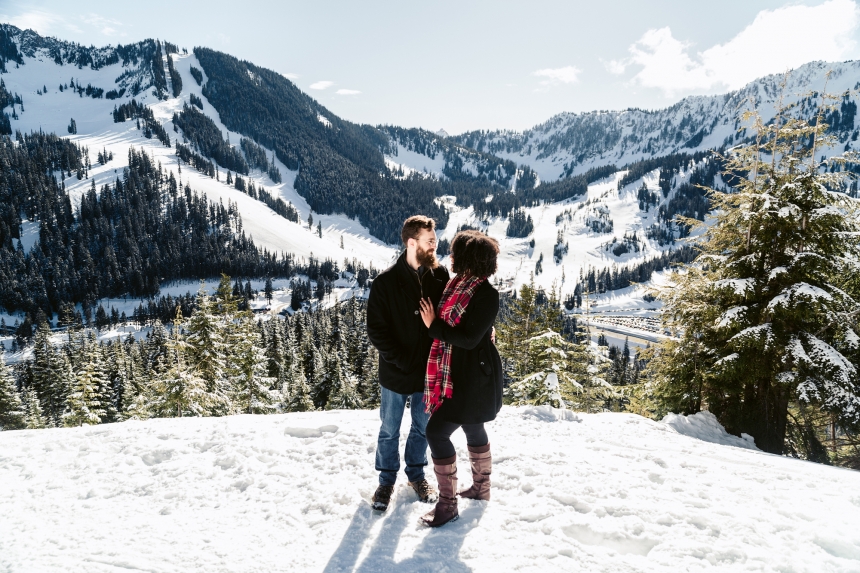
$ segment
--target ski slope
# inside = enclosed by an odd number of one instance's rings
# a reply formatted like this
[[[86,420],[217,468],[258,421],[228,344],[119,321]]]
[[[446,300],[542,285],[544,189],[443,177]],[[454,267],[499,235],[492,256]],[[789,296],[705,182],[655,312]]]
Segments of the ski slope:
[[[273,252],[287,252],[306,259],[312,255],[318,259],[332,258],[337,261],[354,257],[384,269],[393,256],[394,249],[371,236],[365,227],[343,215],[321,215],[314,213],[314,229],[309,229],[306,223],[310,209],[307,203],[292,187],[297,174],[275,159],[284,181],[277,185],[261,170],[253,170],[249,178],[296,208],[304,224],[293,223],[281,217],[263,203],[225,184],[226,170],[221,170],[220,182],[201,174],[188,164],[181,166],[173,148],[165,147],[155,139],[146,139],[134,120],[114,124],[112,114],[114,106],[131,101],[130,94],[116,100],[81,98],[73,90],[59,91],[59,85],[67,83],[73,78],[76,84],[91,84],[107,90],[115,86],[114,79],[124,71],[120,63],[96,70],[58,65],[42,50],[34,57],[24,57],[25,64],[16,68],[11,66],[3,77],[7,90],[23,96],[24,112],[18,111],[19,120],[11,119],[12,130],[53,132],[88,147],[93,166],[89,178],[79,181],[75,175],[63,180],[75,205],[94,180],[98,188],[122,176],[130,147],[144,150],[169,171],[199,193],[205,193],[211,202],[236,203],[242,216],[243,228],[256,244]],[[180,96],[161,101],[150,92],[143,92],[134,99],[151,107],[157,120],[165,127],[173,142],[183,134],[174,132],[171,120],[174,113],[178,113],[194,93],[204,102],[203,112],[211,118],[234,147],[240,146],[241,134],[227,130],[191,75],[190,66],[201,67],[193,54],[172,54],[175,67],[182,78],[183,87]],[[103,149],[113,153],[114,159],[105,165],[97,165],[96,154]],[[76,123],[77,135],[69,135],[66,129],[73,117]],[[322,223],[323,238],[316,234],[316,222]],[[48,90],[43,96],[37,94],[44,86]],[[267,155],[272,157],[272,149],[266,149]],[[344,249],[339,248],[342,236]]]
[[[860,568],[860,473],[762,453],[740,438],[727,435],[708,412],[658,423],[631,414],[576,414],[551,408],[506,408],[488,428],[494,455],[492,502],[460,501],[460,520],[433,531],[418,524],[419,517],[428,509],[400,479],[388,512],[376,514],[368,507],[377,479],[373,461],[379,411],[332,411],[264,416],[164,419],[89,427],[0,432],[0,570],[10,573],[149,571],[163,573],[282,571],[312,572],[393,571],[500,572],[608,572],[748,571],[792,573],[857,572]],[[470,483],[462,432],[455,434],[462,486]]]

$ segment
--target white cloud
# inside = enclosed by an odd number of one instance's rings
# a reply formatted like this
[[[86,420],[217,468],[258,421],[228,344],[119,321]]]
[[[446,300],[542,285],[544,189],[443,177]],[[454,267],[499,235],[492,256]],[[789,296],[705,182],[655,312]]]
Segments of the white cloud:
[[[615,75],[619,75],[623,74],[627,67],[627,63],[623,60],[612,60],[607,62],[603,62],[605,67],[610,73]]]
[[[295,80],[301,77],[297,74],[291,73],[283,73],[282,76],[290,80]]]
[[[361,91],[350,89],[338,89],[335,94],[342,95],[357,95],[361,93]]]
[[[123,27],[122,22],[104,17],[92,13],[85,17],[81,17],[81,20],[93,27],[97,28],[104,36],[114,36],[118,35],[125,36],[125,33],[118,30]]]
[[[853,0],[831,0],[814,7],[795,5],[759,12],[753,22],[728,42],[711,47],[694,55],[690,54],[691,44],[674,38],[669,27],[648,30],[629,50],[632,55],[626,60],[606,62],[609,73],[621,74],[629,67],[640,67],[632,81],[643,86],[661,89],[669,97],[679,92],[719,89],[736,89],[761,76],[784,71],[814,60],[838,61],[858,57],[857,46],[853,36],[860,24],[860,10]]]
[[[334,82],[330,81],[319,81],[314,83],[309,86],[310,89],[319,90],[324,90],[334,85]]]
[[[31,29],[43,35],[46,35],[56,28],[57,24],[62,22],[62,18],[58,15],[42,10],[33,10],[13,16],[2,16],[2,20],[6,21],[23,30]]]
[[[568,84],[578,82],[578,76],[582,71],[574,66],[567,66],[565,67],[552,69],[550,68],[538,70],[532,73],[535,76],[547,78],[539,83],[543,86],[548,86],[560,84]]]

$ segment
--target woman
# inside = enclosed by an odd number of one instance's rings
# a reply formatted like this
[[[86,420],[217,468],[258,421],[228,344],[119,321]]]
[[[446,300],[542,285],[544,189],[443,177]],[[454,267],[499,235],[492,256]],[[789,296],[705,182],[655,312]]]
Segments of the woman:
[[[456,452],[450,438],[455,430],[462,427],[466,436],[473,478],[473,486],[459,493],[462,498],[490,500],[491,447],[483,424],[494,419],[502,405],[502,367],[499,355],[491,339],[491,332],[499,307],[499,294],[487,279],[497,271],[498,242],[479,231],[463,231],[456,235],[451,245],[451,270],[458,275],[448,282],[438,308],[438,316],[428,298],[421,301],[421,315],[433,340],[425,380],[425,405],[431,416],[425,429],[439,487],[439,499],[434,510],[421,518],[428,526],[437,527],[458,518],[456,490],[457,483]]]

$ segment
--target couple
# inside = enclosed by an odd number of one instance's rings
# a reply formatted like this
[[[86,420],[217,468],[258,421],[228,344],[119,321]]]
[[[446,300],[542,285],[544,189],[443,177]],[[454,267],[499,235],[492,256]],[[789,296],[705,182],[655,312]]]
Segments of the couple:
[[[451,242],[451,270],[457,275],[449,280],[448,271],[437,264],[435,220],[424,216],[412,216],[405,221],[400,235],[407,250],[373,281],[368,303],[367,328],[370,340],[379,351],[379,378],[381,386],[380,428],[375,461],[380,483],[373,497],[373,509],[387,510],[400,465],[399,452],[400,427],[407,400],[411,398],[411,427],[405,448],[405,473],[422,503],[437,502],[434,510],[421,518],[425,524],[435,528],[458,518],[457,495],[468,499],[490,500],[491,447],[483,423],[494,419],[502,404],[502,364],[492,339],[493,324],[499,308],[499,293],[487,280],[497,269],[498,242],[479,231],[462,231]],[[449,437],[461,426],[466,435],[473,480],[471,487],[458,493],[456,451]],[[423,476],[428,442],[439,487],[438,494]]]

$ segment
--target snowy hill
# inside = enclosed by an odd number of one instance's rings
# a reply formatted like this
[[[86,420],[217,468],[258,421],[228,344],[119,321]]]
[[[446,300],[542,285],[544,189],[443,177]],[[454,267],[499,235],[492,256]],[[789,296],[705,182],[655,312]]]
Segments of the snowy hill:
[[[811,92],[841,95],[852,90],[841,102],[837,101],[838,113],[827,118],[828,123],[837,128],[841,148],[822,151],[826,155],[841,152],[845,144],[854,147],[857,136],[856,105],[860,96],[856,91],[860,82],[860,60],[834,63],[810,62],[790,72],[785,88],[781,89],[783,74],[769,75],[751,82],[741,89],[723,95],[686,97],[671,107],[652,111],[637,109],[580,113],[562,113],[523,133],[505,131],[469,132],[451,138],[462,145],[531,167],[545,181],[553,181],[566,175],[582,173],[595,166],[613,164],[620,167],[642,159],[682,152],[690,153],[740,142],[747,134],[737,134],[739,110],[758,108],[766,122],[773,117],[775,106],[783,93],[785,104],[800,102]],[[820,96],[809,100],[803,108],[806,118],[816,114]]]
[[[18,46],[20,53],[0,55],[6,90],[24,100],[7,106],[12,130],[54,132],[65,136],[73,118],[77,131],[67,137],[87,147],[91,156],[104,149],[115,157],[103,166],[94,161],[87,180],[67,175],[62,182],[75,204],[93,182],[100,186],[121,177],[130,147],[141,150],[211,201],[235,205],[242,218],[243,230],[260,247],[306,259],[356,259],[380,269],[389,265],[399,248],[378,238],[391,238],[401,219],[374,203],[381,197],[397,197],[380,203],[403,212],[420,211],[428,193],[419,180],[457,183],[480,203],[511,190],[516,196],[599,166],[618,165],[680,153],[688,154],[742,140],[734,138],[737,111],[745,101],[759,105],[767,119],[779,94],[780,76],[767,76],[725,96],[690,97],[665,110],[562,114],[520,135],[503,131],[470,133],[457,136],[389,126],[357,126],[335,116],[282,77],[225,55],[203,50],[206,59],[151,40],[114,48],[86,48],[5,26],[5,46]],[[677,187],[689,182],[698,164],[677,170],[661,194],[660,168],[648,170],[629,180],[625,169],[582,186],[578,193],[559,203],[542,199],[524,209],[535,228],[526,238],[507,238],[508,212],[493,216],[476,213],[473,200],[446,194],[427,203],[448,219],[439,237],[450,240],[463,224],[484,229],[500,240],[502,251],[497,279],[506,287],[517,287],[535,273],[535,282],[546,289],[555,284],[565,296],[571,293],[582,272],[639,264],[677,247],[652,231],[663,223],[658,212],[677,199]],[[180,144],[184,135],[170,121],[187,104],[210,118],[228,145],[238,150],[241,137],[253,137],[283,177],[277,183],[262,169],[252,169],[245,179],[296,209],[299,222],[284,219],[263,202],[227,184],[223,166],[217,179],[199,172],[130,121],[114,123],[112,110],[133,98],[151,109],[157,122]],[[268,132],[265,120],[250,131],[248,110],[238,104],[231,108],[224,94],[233,89],[259,95],[286,94],[279,102],[302,137],[285,142],[283,132]],[[824,85],[824,73],[834,70],[827,91],[838,93],[856,86],[860,77],[860,63],[823,64],[810,63],[793,72],[786,88],[787,100]],[[842,101],[841,112],[831,118],[846,149],[854,144],[856,95]],[[19,235],[25,253],[37,243],[39,221],[22,220]],[[626,310],[648,313],[657,306],[643,302],[644,289],[635,290],[623,302]],[[384,195],[363,194],[363,182],[377,177],[386,184]],[[324,169],[300,163],[307,154],[328,158]],[[382,224],[373,231],[359,221],[369,212]],[[332,213],[323,215],[311,210],[311,201]],[[353,218],[343,214],[358,205],[364,210]],[[86,95],[83,86],[91,86],[101,97]],[[643,204],[642,191],[653,195],[653,202]],[[176,79],[164,63],[171,59]],[[158,60],[163,71],[146,63]],[[71,83],[80,89],[58,89]],[[219,75],[214,83],[206,70]],[[304,223],[313,215],[313,227]]]
[[[132,121],[115,123],[111,114],[115,106],[133,99],[150,107],[158,120],[172,137],[182,137],[174,132],[171,119],[194,95],[203,101],[203,111],[237,147],[242,134],[227,130],[191,74],[190,67],[201,68],[193,54],[172,54],[175,68],[181,77],[183,89],[179,96],[162,100],[149,89],[133,96],[130,92],[115,100],[80,96],[73,90],[60,91],[58,86],[73,79],[75,84],[115,88],[114,79],[125,71],[120,61],[97,69],[56,64],[46,47],[32,50],[32,56],[23,55],[23,65],[16,67],[9,62],[3,78],[7,91],[19,94],[24,98],[24,105],[18,108],[18,119],[11,120],[12,130],[56,132],[88,147],[94,163],[89,180],[79,180],[73,176],[63,180],[67,190],[75,203],[94,181],[98,187],[122,177],[122,169],[127,165],[128,147],[145,150],[168,171],[178,174],[180,164],[173,148],[164,146],[155,139],[147,139]],[[222,171],[221,181],[216,181],[183,163],[181,179],[195,190],[206,193],[210,201],[237,204],[242,217],[245,231],[257,245],[275,252],[287,252],[306,257],[313,253],[314,257],[339,259],[355,257],[379,267],[385,267],[393,254],[392,249],[374,237],[359,223],[342,215],[315,216],[314,229],[284,219],[263,203],[226,184],[226,170]],[[295,172],[274,158],[284,180],[277,185],[261,170],[253,170],[248,179],[294,206],[303,222],[311,211],[307,203],[294,189]],[[103,150],[113,153],[115,159],[104,166],[94,162],[96,152]],[[75,119],[78,134],[66,134],[70,119]],[[324,240],[316,235],[316,222],[322,222]],[[272,149],[266,149],[267,155],[272,156]],[[41,94],[42,87],[52,86]],[[343,236],[344,249],[339,248]]]
[[[67,137],[89,149],[91,157],[102,150],[113,154],[114,159],[103,166],[94,161],[88,179],[60,176],[75,205],[94,181],[98,188],[122,177],[130,147],[143,150],[195,191],[205,192],[210,201],[235,204],[242,217],[243,229],[259,247],[307,258],[357,259],[381,269],[387,266],[399,250],[374,238],[366,227],[345,215],[321,215],[315,212],[313,230],[303,223],[311,212],[308,201],[295,190],[298,171],[283,163],[271,147],[262,146],[284,178],[277,184],[263,171],[253,168],[246,179],[291,204],[298,212],[300,223],[288,221],[258,200],[226,184],[226,170],[221,171],[220,182],[179,161],[174,149],[146,136],[133,120],[115,123],[112,114],[116,106],[134,99],[152,109],[155,118],[173,138],[182,141],[182,133],[174,130],[170,119],[195,100],[202,102],[202,113],[208,116],[235,149],[244,134],[228,129],[203,92],[208,80],[204,69],[199,85],[190,70],[202,67],[194,53],[168,53],[161,47],[163,59],[170,56],[183,88],[177,97],[170,96],[173,79],[166,73],[164,91],[151,86],[151,72],[142,64],[102,61],[95,70],[92,65],[59,65],[52,54],[58,50],[67,57],[68,44],[20,31],[20,65],[9,59],[2,77],[8,92],[22,96],[24,105],[12,104],[12,131],[46,131],[65,135],[73,118],[78,132]],[[486,220],[488,231],[503,242],[498,278],[507,286],[516,286],[527,280],[542,255],[544,272],[536,277],[536,283],[548,288],[555,282],[563,290],[572,291],[574,278],[587,267],[603,268],[616,263],[637,262],[666,249],[646,242],[641,250],[617,258],[605,249],[614,236],[588,231],[589,218],[602,209],[610,211],[617,239],[636,232],[642,237],[644,228],[653,223],[653,215],[638,214],[635,184],[628,185],[621,193],[613,189],[622,173],[609,180],[595,182],[586,194],[570,201],[528,208],[537,230],[530,239],[506,239],[507,218],[476,218],[471,206],[459,204],[444,196],[439,202],[451,215],[441,237],[451,239],[460,225],[480,226]],[[473,175],[489,175],[503,187],[517,185],[516,163],[449,143],[428,148],[418,145],[427,133],[391,128],[386,160],[391,170],[419,171],[443,178],[447,158],[459,158],[458,170]],[[60,90],[59,85],[100,86],[103,91],[128,85],[128,78],[136,78],[138,94],[129,88],[118,99],[92,98],[71,89]],[[39,221],[21,221],[21,243],[26,252],[36,244]],[[554,264],[552,254],[561,230],[564,241],[575,246],[565,258]],[[588,202],[589,208],[557,221],[559,215]],[[322,237],[317,236],[317,223],[322,225]],[[656,177],[646,178],[653,187]]]
[[[387,514],[373,514],[368,501],[376,485],[373,456],[378,420],[377,411],[336,411],[270,416],[149,420],[75,429],[2,432],[0,445],[0,568],[11,573],[25,572],[146,570],[163,572],[318,571],[535,571],[641,572],[712,571],[854,572],[860,570],[860,473],[752,451],[743,440],[726,435],[707,413],[660,423],[629,414],[576,414],[549,408],[505,408],[489,429],[494,452],[493,499],[489,502],[460,501],[460,520],[433,531],[419,525],[418,517],[427,510],[401,480]],[[462,433],[455,434],[462,485],[469,483]]]

